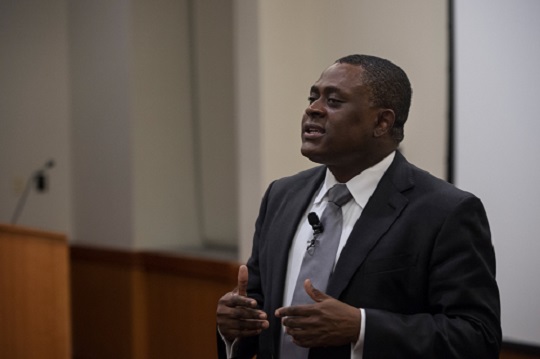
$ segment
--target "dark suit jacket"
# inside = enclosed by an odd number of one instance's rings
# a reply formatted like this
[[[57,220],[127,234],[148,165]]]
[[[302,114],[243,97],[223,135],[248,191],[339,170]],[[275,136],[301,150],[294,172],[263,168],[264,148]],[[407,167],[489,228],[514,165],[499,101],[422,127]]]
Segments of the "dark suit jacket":
[[[326,292],[339,300],[366,311],[366,329],[363,359],[380,358],[469,358],[480,359],[497,358],[501,340],[499,295],[495,277],[495,261],[488,223],[483,206],[478,198],[434,177],[410,164],[398,151],[393,162],[381,180],[356,224],[339,258]],[[274,315],[275,309],[282,306],[288,253],[299,222],[324,178],[326,167],[320,166],[276,181],[269,186],[262,202],[254,236],[252,255],[248,262],[249,273],[248,296],[255,298],[269,316],[270,328],[257,337],[241,340],[238,358],[251,358],[256,353],[259,359],[279,357],[280,321]],[[314,348],[310,349],[310,358],[350,358],[350,344],[340,347]]]

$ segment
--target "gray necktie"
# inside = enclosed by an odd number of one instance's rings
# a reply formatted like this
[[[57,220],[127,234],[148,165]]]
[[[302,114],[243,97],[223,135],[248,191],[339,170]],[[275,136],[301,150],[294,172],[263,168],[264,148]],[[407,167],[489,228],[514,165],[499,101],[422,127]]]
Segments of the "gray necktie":
[[[300,305],[314,302],[304,290],[304,283],[305,279],[310,279],[314,287],[322,291],[326,291],[328,281],[333,269],[337,251],[342,231],[342,214],[341,207],[349,201],[352,197],[345,184],[335,184],[328,192],[328,203],[321,217],[321,222],[323,226],[323,232],[314,237],[315,241],[309,245],[304,256],[294,292],[291,305]],[[281,352],[280,359],[300,359],[308,357],[309,350],[298,346],[292,342],[292,337],[284,333],[282,337]]]

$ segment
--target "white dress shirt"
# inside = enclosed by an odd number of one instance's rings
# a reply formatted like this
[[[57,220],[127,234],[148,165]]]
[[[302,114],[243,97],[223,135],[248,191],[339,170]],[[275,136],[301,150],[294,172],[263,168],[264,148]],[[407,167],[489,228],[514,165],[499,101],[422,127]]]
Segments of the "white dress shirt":
[[[333,174],[327,169],[325,179],[305,212],[304,219],[299,225],[289,252],[288,262],[283,302],[283,306],[290,306],[301,265],[307,246],[313,235],[313,230],[307,219],[307,214],[314,211],[320,218],[327,204],[327,192],[334,185],[338,183]],[[334,265],[337,261],[355,224],[376,188],[380,180],[394,159],[395,151],[381,161],[350,180],[345,184],[354,198],[342,207],[343,222],[342,231]],[[360,307],[361,315],[360,331],[359,340],[351,345],[351,359],[362,359],[365,330],[365,311]],[[231,343],[223,338],[226,345],[228,358],[234,357],[238,340]]]
[[[347,187],[354,198],[342,207],[342,212],[343,218],[342,231],[334,265],[335,266],[342,250],[355,224],[359,218],[369,199],[375,190],[380,180],[394,159],[395,152],[392,153],[375,165],[367,169],[346,183]],[[314,211],[320,218],[327,204],[327,192],[333,186],[338,183],[333,174],[327,170],[325,179],[317,193],[315,195],[312,202],[305,212],[304,219],[299,225],[296,233],[289,253],[283,305],[288,306],[291,304],[293,295],[303,258],[306,251],[307,245],[313,236],[313,230],[307,219],[307,214]],[[362,359],[363,345],[365,334],[365,311],[360,309],[362,313],[361,318],[359,340],[352,346],[351,359]]]

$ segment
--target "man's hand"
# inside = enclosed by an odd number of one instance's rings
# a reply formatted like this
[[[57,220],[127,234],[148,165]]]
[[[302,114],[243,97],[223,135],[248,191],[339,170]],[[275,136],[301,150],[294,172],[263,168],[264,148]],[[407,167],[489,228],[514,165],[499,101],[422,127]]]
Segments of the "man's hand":
[[[304,286],[305,290],[308,294],[315,302],[314,304],[303,305],[279,308],[275,311],[276,316],[282,318],[282,323],[285,327],[285,332],[293,337],[293,342],[300,346],[308,348],[313,347],[337,346],[356,342],[360,333],[361,314],[360,310],[337,300],[314,288],[310,280],[306,279]]]
[[[253,336],[259,334],[263,330],[269,327],[266,313],[261,310],[257,309],[257,304],[255,300],[247,297],[248,270],[246,266],[242,265],[239,269],[238,276],[238,286],[233,291],[226,294],[219,300],[216,313],[219,330],[224,337],[231,342],[238,338]]]

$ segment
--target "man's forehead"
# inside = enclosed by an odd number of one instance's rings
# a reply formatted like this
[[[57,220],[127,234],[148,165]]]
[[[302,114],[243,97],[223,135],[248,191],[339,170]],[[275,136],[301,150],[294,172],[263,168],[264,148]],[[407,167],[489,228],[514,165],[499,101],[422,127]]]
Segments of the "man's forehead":
[[[323,71],[319,78],[315,83],[313,87],[327,86],[340,88],[341,87],[348,87],[346,88],[363,86],[363,70],[362,66],[343,63],[334,63]]]

